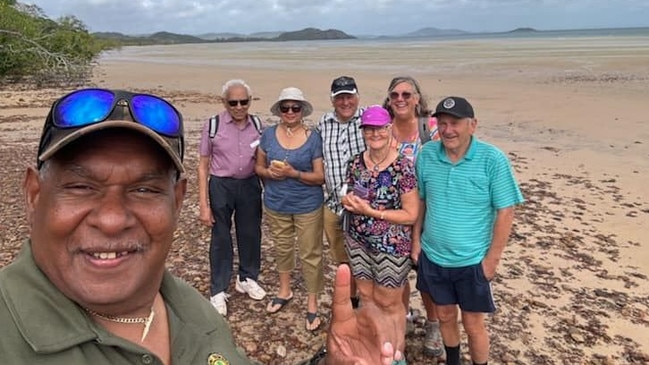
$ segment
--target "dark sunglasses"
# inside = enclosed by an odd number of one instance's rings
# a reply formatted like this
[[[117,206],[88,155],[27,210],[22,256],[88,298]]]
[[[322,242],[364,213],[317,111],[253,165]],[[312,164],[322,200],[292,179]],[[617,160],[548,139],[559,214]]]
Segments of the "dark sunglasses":
[[[237,105],[246,106],[249,104],[250,100],[251,99],[243,99],[239,100],[227,100],[228,105],[231,107],[236,107]]]
[[[126,102],[134,121],[145,126],[159,134],[169,137],[182,137],[182,118],[180,114],[170,103],[159,97],[152,95],[100,89],[83,89],[68,94],[54,104],[52,114],[52,124],[56,127],[62,129],[77,128],[101,122],[107,119],[121,100]]]
[[[401,94],[395,91],[389,93],[389,96],[391,100],[397,100],[400,96],[404,99],[402,100],[408,100],[412,97],[413,93],[409,92],[402,92]]]
[[[302,106],[300,105],[295,105],[291,106],[280,106],[279,108],[282,113],[288,113],[290,109],[293,113],[298,113],[302,111]]]

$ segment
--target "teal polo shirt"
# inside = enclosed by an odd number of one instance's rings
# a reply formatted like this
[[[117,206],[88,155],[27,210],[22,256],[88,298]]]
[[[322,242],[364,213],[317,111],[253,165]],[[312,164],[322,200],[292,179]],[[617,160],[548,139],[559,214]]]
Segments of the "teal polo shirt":
[[[508,160],[504,153],[497,148],[473,137],[464,158],[455,163],[450,161],[440,140],[425,144],[416,161],[416,172],[420,198],[425,201],[426,209],[421,240],[422,250],[428,259],[438,265],[445,267],[463,267],[480,263],[490,247],[497,210],[521,204],[524,200]]]

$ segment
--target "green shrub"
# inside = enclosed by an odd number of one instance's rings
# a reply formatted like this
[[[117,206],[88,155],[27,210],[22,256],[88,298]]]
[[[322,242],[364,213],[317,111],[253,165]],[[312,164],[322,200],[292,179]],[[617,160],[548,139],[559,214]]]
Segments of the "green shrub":
[[[74,16],[65,16],[55,21],[48,18],[38,6],[21,4],[14,0],[0,0],[0,80],[6,82],[32,82],[39,86],[79,85],[86,83],[91,75],[96,59],[103,50],[116,47],[117,43],[98,39],[88,32],[84,24]]]

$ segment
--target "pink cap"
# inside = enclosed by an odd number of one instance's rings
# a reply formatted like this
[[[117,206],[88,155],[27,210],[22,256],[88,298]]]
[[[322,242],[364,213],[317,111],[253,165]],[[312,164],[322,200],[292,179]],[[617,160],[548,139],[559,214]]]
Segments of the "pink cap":
[[[360,127],[382,127],[390,124],[392,119],[389,113],[386,109],[379,105],[372,105],[365,110],[361,116],[361,122]]]

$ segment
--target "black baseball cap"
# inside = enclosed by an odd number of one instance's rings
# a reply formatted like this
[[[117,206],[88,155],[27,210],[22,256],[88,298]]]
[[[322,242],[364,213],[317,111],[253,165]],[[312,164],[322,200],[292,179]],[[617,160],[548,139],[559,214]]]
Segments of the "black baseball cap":
[[[45,161],[50,159],[64,147],[81,138],[90,138],[92,132],[114,128],[122,128],[134,130],[147,136],[160,145],[169,156],[179,172],[183,174],[184,137],[182,115],[173,105],[158,96],[146,94],[135,94],[122,90],[91,89],[77,90],[66,95],[54,102],[46,119],[40,139],[37,157],[37,165],[39,169]],[[132,109],[135,102],[140,106],[136,109]],[[137,113],[140,117],[139,121],[134,117]],[[166,134],[161,132],[166,129]],[[133,100],[139,98],[137,102]]]
[[[341,76],[333,80],[331,87],[331,97],[334,97],[340,94],[358,94],[358,89],[354,78],[346,76]]]
[[[451,115],[458,118],[474,118],[474,111],[472,106],[466,99],[461,97],[452,96],[444,99],[437,104],[433,117],[436,117],[442,114],[446,114]]]

